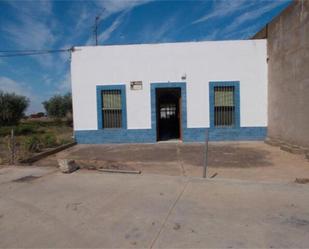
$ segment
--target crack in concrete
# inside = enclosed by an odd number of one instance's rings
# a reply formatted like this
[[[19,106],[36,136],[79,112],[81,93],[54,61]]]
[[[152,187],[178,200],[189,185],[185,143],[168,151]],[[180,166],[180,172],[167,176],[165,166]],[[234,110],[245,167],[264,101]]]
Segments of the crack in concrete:
[[[152,242],[151,243],[149,248],[152,249],[157,240],[160,236],[160,235],[166,224],[168,219],[170,216],[176,205],[185,191],[186,188],[189,182],[187,179],[182,190],[179,194],[177,198],[172,205],[160,228],[157,234],[154,238]]]
[[[183,176],[187,176],[184,166],[184,164],[181,158],[180,153],[180,146],[178,145],[176,145],[177,155],[177,160],[179,163],[181,170],[181,172]]]

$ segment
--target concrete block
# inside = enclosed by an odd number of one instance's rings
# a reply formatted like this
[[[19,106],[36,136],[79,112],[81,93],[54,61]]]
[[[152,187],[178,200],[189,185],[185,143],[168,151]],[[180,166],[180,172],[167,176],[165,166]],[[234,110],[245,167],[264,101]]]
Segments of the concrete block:
[[[297,146],[293,145],[286,144],[282,144],[280,147],[281,150],[294,154],[300,154],[300,155],[305,153],[304,149],[301,148]]]
[[[78,169],[79,169],[78,165],[76,164],[74,160],[66,159],[58,159],[58,164],[60,169],[62,173],[71,173],[77,170]]]
[[[20,163],[29,163],[29,164],[37,161],[42,159],[46,157],[54,154],[71,147],[77,144],[75,143],[77,142],[73,142],[66,144],[58,146],[58,147],[42,152],[28,158],[21,160]]]
[[[265,143],[272,146],[278,146],[278,147],[282,145],[282,141],[275,139],[274,139],[269,138],[265,139],[264,143]]]

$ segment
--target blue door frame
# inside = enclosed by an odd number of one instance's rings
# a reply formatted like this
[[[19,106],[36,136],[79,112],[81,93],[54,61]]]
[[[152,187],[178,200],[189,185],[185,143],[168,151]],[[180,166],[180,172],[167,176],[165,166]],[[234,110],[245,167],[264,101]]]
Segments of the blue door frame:
[[[151,128],[155,135],[156,135],[156,140],[158,135],[157,132],[157,112],[156,93],[156,89],[169,88],[180,88],[181,100],[181,116],[180,125],[181,130],[180,132],[182,141],[186,128],[187,130],[187,114],[186,87],[186,83],[184,82],[168,82],[166,83],[151,83]]]

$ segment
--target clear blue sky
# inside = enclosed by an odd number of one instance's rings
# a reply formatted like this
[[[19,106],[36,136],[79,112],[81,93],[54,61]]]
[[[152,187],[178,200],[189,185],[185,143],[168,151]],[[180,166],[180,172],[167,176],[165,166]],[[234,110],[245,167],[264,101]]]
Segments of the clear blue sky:
[[[96,1],[0,1],[0,50],[33,49],[51,49],[68,48],[72,46],[90,45],[94,44],[93,28],[95,15],[101,14],[101,22],[99,28],[99,44],[159,43],[166,42],[248,39],[286,7],[292,1],[288,0],[224,0],[182,1],[118,0]],[[45,55],[26,57],[0,58],[0,90],[11,91],[28,96],[32,101],[27,113],[37,112],[43,110],[41,102],[56,94],[62,94],[70,91],[69,55],[65,53],[55,55]]]

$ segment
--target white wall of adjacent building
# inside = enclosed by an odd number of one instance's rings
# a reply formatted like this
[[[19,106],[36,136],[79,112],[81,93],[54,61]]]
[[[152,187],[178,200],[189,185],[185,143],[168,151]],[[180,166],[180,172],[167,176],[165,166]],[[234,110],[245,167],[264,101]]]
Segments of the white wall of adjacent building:
[[[187,82],[187,108],[187,123],[187,128],[209,127],[209,81],[240,81],[240,127],[267,127],[267,57],[266,40],[244,40],[240,41],[217,41],[157,44],[125,45],[78,47],[72,54],[71,71],[74,117],[74,130],[97,130],[97,114],[96,85],[111,85],[126,84],[127,124],[128,129],[151,129],[151,112],[150,83],[181,82]],[[130,81],[143,81],[143,90],[130,90]],[[186,74],[186,81],[180,78]]]

